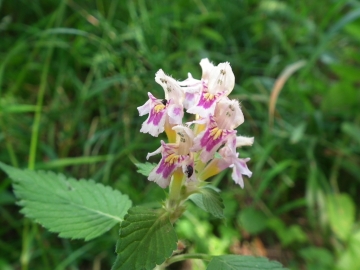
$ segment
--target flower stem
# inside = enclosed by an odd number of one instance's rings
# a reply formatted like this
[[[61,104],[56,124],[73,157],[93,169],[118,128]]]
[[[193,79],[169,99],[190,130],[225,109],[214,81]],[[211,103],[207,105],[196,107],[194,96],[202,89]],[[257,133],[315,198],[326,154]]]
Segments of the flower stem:
[[[165,122],[164,128],[169,142],[170,143],[175,143],[176,141],[176,132],[171,128],[173,127],[168,121],[167,119]]]
[[[170,184],[169,195],[169,200],[171,204],[175,204],[176,205],[180,199],[182,183],[184,174],[182,173],[181,168],[179,168],[174,172],[172,180]]]
[[[167,211],[170,215],[170,222],[173,223],[182,215],[185,210],[185,208],[183,205],[182,188],[184,175],[181,169],[182,168],[178,168],[173,175],[172,182],[171,180],[169,192],[169,197],[165,205],[165,207]]]
[[[172,257],[167,260],[166,264],[169,265],[173,263],[189,259],[199,259],[207,261],[209,261],[211,260],[213,256],[208,254],[203,254],[196,253],[192,254],[184,254],[176,255]]]

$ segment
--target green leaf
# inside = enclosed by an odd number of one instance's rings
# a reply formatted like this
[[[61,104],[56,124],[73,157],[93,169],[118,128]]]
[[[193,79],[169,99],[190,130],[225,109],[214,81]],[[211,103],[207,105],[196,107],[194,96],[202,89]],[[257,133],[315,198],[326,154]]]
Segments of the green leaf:
[[[360,251],[360,230],[358,230],[358,231],[351,235],[346,249],[345,249],[339,257],[336,269],[342,270],[353,269],[360,269],[360,261],[358,257],[359,257]]]
[[[137,172],[147,177],[148,177],[150,173],[156,166],[156,164],[147,162],[145,163],[135,163],[135,164],[138,168]]]
[[[244,270],[263,270],[268,269],[275,270],[286,269],[278,262],[274,261],[270,261],[264,257],[243,256],[237,255],[224,255],[220,256],[217,256],[212,259],[208,265],[207,270],[235,270],[239,269]]]
[[[144,207],[135,207],[130,209],[124,220],[121,224],[120,233],[120,237],[118,241],[116,251],[118,255],[112,270],[145,269],[153,269],[157,265],[162,264],[165,260],[171,256],[173,251],[177,249],[177,237],[173,227],[169,219],[168,213],[164,212],[161,210],[155,210]]]
[[[251,208],[246,208],[241,211],[239,217],[239,222],[244,228],[247,232],[251,234],[255,234],[259,233],[264,230],[267,226],[267,219],[266,215],[262,212],[253,208],[249,207]]]
[[[72,178],[66,179],[64,175],[51,172],[24,170],[17,169],[0,162],[0,168],[4,170],[13,181],[13,185],[16,197],[20,199],[19,204],[22,208],[21,212],[26,216],[34,220],[52,232],[59,233],[60,237],[90,240],[104,233],[110,229],[116,224],[122,221],[125,214],[132,204],[127,195],[124,195],[118,191],[102,185],[91,180],[89,181],[82,179],[78,181]]]
[[[327,197],[327,210],[330,226],[336,235],[342,240],[346,240],[349,236],[351,232],[355,219],[355,206],[353,201],[348,195],[344,194],[338,194],[336,195],[332,195]]]
[[[222,199],[217,191],[210,187],[203,187],[205,188],[200,189],[199,193],[195,193],[188,197],[192,201],[199,207],[205,211],[208,212],[217,218],[224,218],[223,210],[224,208],[223,200]]]

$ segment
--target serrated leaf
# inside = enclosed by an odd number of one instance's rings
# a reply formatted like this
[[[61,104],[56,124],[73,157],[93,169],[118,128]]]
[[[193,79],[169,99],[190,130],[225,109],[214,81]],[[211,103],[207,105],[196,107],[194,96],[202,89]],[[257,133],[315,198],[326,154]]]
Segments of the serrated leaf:
[[[118,241],[116,251],[118,255],[112,270],[145,269],[152,269],[157,265],[162,264],[165,260],[171,256],[173,251],[177,249],[177,237],[174,229],[169,219],[168,213],[164,212],[161,210],[155,210],[144,207],[135,207],[130,209],[124,220],[121,224],[120,233],[120,237]]]
[[[104,233],[110,229],[116,224],[122,221],[125,214],[132,204],[127,195],[124,195],[120,192],[109,187],[95,182],[82,179],[78,181],[72,178],[68,179],[62,174],[56,174],[52,172],[24,170],[17,169],[0,162],[0,168],[4,170],[13,181],[14,192],[17,198],[20,199],[19,204],[22,208],[21,212],[27,217],[34,220],[52,232],[59,233],[59,237],[90,240]]]
[[[212,188],[208,187],[204,187],[197,193],[193,194],[188,198],[192,201],[199,207],[205,211],[208,212],[217,218],[224,218],[224,216],[223,212],[224,206],[223,201],[218,192],[216,191]]]
[[[281,270],[286,269],[278,262],[274,261],[270,261],[264,257],[243,256],[237,255],[223,255],[221,256],[217,256],[212,259],[208,265],[207,270],[239,270],[237,269],[246,270],[267,270],[265,269],[274,270]]]
[[[137,167],[138,168],[137,172],[147,177],[148,177],[150,173],[156,166],[156,164],[147,162],[145,163],[135,163],[135,164]]]

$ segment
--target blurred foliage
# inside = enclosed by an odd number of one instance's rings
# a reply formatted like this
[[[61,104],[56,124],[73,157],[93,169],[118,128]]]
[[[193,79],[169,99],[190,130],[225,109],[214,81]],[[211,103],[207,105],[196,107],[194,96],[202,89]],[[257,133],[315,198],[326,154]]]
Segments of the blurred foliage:
[[[185,79],[189,71],[196,77],[201,77],[200,58],[208,57],[215,63],[229,61],[236,77],[236,86],[230,97],[240,99],[246,120],[237,133],[255,137],[255,145],[240,152],[241,157],[251,157],[250,167],[254,176],[246,182],[244,191],[235,186],[228,174],[222,174],[211,181],[221,189],[225,207],[225,221],[209,220],[209,214],[191,208],[177,226],[179,236],[187,238],[186,249],[197,252],[259,254],[279,260],[292,269],[358,269],[357,258],[359,244],[360,141],[360,72],[360,3],[355,0],[294,1],[260,0],[203,1],[199,0],[159,1],[132,0],[60,1],[20,1],[0,1],[0,160],[17,167],[53,170],[78,178],[89,178],[110,185],[129,195],[135,204],[160,203],[166,193],[136,171],[135,163],[145,161],[146,154],[158,148],[161,137],[151,139],[138,131],[143,120],[135,109],[146,101],[148,92],[161,96],[163,90],[154,81],[155,72],[161,68],[176,79]],[[0,232],[0,269],[108,269],[113,262],[117,228],[100,238],[89,242],[63,240],[31,223],[19,214],[9,180],[1,173],[0,192],[1,227]],[[284,68],[300,60],[306,60],[306,65],[291,76],[284,86],[277,100],[274,125],[269,125],[269,98],[276,79]],[[201,270],[202,264],[193,264]]]

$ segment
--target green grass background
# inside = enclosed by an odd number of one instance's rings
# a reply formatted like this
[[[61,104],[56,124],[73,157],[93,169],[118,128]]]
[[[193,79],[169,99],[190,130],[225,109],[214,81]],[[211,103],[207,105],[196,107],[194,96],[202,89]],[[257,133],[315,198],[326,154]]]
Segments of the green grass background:
[[[144,117],[139,117],[136,107],[145,103],[148,91],[159,97],[164,91],[154,80],[156,71],[161,68],[176,79],[185,79],[190,71],[196,79],[201,76],[200,60],[206,56],[215,63],[230,61],[237,82],[230,97],[240,99],[246,122],[238,128],[238,134],[256,137],[254,146],[240,150],[240,157],[252,157],[249,166],[254,176],[245,182],[244,190],[234,184],[228,171],[211,181],[222,190],[227,221],[215,220],[192,206],[177,227],[179,237],[185,238],[189,252],[234,253],[236,248],[260,240],[269,257],[280,261],[291,269],[330,269],[340,261],[350,244],[336,232],[342,229],[327,206],[329,198],[344,195],[352,206],[341,208],[339,219],[351,217],[350,234],[358,229],[360,177],[360,2],[354,0],[288,1],[266,0],[234,0],[226,1],[208,0],[152,1],[138,0],[54,1],[6,1],[0,2],[0,160],[15,167],[52,170],[78,178],[90,178],[111,186],[129,195],[136,205],[162,202],[166,192],[136,172],[135,162],[144,162],[147,153],[158,148],[160,139],[139,132]],[[109,269],[115,258],[114,251],[118,228],[95,240],[88,242],[61,239],[23,217],[15,203],[10,180],[1,172],[0,193],[0,269]],[[286,67],[300,61],[307,63],[289,78],[277,99],[274,124],[269,125],[269,103],[271,91],[277,78]],[[203,265],[199,263],[193,267],[202,269]]]

